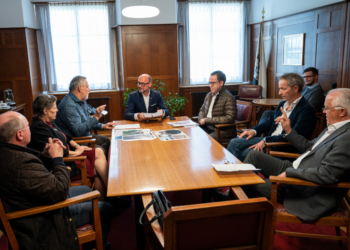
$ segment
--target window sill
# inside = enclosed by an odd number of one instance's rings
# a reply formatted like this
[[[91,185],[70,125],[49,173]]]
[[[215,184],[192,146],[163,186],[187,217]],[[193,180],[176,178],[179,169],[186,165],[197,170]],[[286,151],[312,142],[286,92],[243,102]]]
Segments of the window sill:
[[[178,87],[182,88],[194,88],[199,87],[197,88],[202,87],[209,87],[209,85],[207,84],[191,84],[193,85],[181,86]],[[237,85],[250,84],[250,82],[227,82],[226,84],[225,82],[225,86],[232,86]]]

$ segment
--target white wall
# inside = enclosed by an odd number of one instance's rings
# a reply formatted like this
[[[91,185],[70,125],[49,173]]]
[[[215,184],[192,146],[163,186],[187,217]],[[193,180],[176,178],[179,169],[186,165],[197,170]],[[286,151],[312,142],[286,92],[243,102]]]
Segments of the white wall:
[[[345,2],[345,0],[251,0],[251,7],[250,24],[255,23],[261,22],[262,18],[262,13],[263,6],[265,9],[265,21],[271,20],[277,18],[305,11],[323,6],[340,2]]]
[[[34,11],[34,6],[30,1],[26,0],[22,0],[23,17],[24,21],[24,27],[32,28],[36,28],[36,23]]]
[[[24,21],[22,7],[22,0],[0,0],[0,28],[25,27],[24,26]]]
[[[148,0],[141,4],[143,5],[154,6],[158,8],[160,12],[158,16],[151,18],[128,18],[121,15],[121,11],[125,8],[130,6],[139,5],[143,1],[137,0],[120,0],[116,2],[118,25],[126,25],[149,24],[162,24],[177,23],[177,0]]]

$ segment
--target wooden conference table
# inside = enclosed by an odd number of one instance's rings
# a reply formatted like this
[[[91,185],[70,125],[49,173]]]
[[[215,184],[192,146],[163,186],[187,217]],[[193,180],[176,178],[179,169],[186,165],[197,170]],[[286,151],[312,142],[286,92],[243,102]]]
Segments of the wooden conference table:
[[[171,141],[162,141],[157,138],[153,140],[133,141],[124,141],[115,139],[115,130],[112,131],[111,143],[109,177],[108,181],[107,196],[119,196],[134,195],[135,209],[135,220],[137,231],[138,248],[144,248],[144,228],[139,226],[138,219],[143,209],[141,194],[149,194],[158,190],[165,192],[187,190],[203,189],[246,185],[264,183],[263,180],[251,171],[244,171],[228,173],[221,173],[217,172],[212,168],[211,163],[222,164],[225,159],[235,163],[242,163],[217,142],[209,136],[199,127],[193,127],[189,128],[179,127],[178,129],[191,137],[190,139]],[[167,118],[160,121],[140,122],[140,129],[164,130],[175,129],[166,123],[171,121]],[[118,124],[133,124],[138,123],[133,121],[118,121]],[[177,117],[175,121],[187,120],[189,117]]]

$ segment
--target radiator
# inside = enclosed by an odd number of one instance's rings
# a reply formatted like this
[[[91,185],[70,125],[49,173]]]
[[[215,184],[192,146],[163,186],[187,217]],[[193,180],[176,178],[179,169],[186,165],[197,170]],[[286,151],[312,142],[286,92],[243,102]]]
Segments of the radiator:
[[[102,105],[107,105],[105,109],[108,113],[105,117],[101,118],[100,122],[103,123],[101,122],[105,123],[110,121],[110,107],[109,100],[110,102],[110,97],[100,97],[96,98],[90,98],[87,100],[87,104],[92,105],[90,106],[96,108]],[[58,106],[61,100],[57,100],[57,106]]]
[[[200,109],[204,102],[204,100],[208,92],[191,92],[192,98],[192,116],[198,116],[199,112]],[[238,91],[236,90],[230,90],[232,91],[228,91],[234,96],[236,96],[238,95]]]

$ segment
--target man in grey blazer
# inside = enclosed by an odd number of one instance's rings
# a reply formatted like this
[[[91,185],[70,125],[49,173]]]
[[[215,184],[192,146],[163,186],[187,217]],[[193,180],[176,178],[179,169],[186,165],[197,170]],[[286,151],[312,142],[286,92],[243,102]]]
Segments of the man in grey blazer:
[[[304,153],[292,163],[288,161],[283,161],[265,154],[258,151],[251,151],[246,158],[244,163],[250,163],[261,169],[261,173],[266,177],[266,183],[262,184],[242,187],[249,198],[264,196],[270,198],[271,184],[268,180],[270,175],[284,177],[297,178],[319,184],[331,184],[350,180],[350,89],[334,89],[327,94],[323,111],[326,114],[328,127],[315,139],[310,142],[303,137],[299,135],[291,128],[289,119],[283,110],[283,115],[275,119],[276,123],[281,122],[283,129],[286,133],[285,138],[290,142],[300,151]],[[278,188],[277,200],[284,204],[286,211],[306,221],[311,221],[337,209],[337,204],[342,197],[346,194],[347,190],[332,189],[332,188],[286,185]]]

